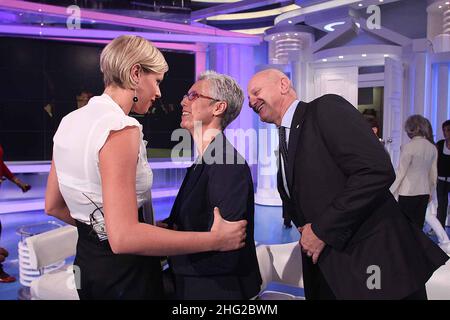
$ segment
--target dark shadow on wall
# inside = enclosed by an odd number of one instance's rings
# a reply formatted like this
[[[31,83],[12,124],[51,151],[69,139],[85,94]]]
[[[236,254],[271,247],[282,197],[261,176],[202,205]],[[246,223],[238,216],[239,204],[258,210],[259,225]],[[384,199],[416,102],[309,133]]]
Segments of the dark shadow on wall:
[[[5,161],[51,160],[53,136],[62,118],[69,113],[76,110],[84,93],[99,95],[103,93],[103,81],[99,66],[99,57],[104,45],[73,43],[69,42],[1,37],[0,42],[0,86],[2,90],[0,97],[0,142],[7,151]],[[148,147],[155,148],[169,149],[178,143],[170,141],[172,131],[180,127],[181,111],[178,104],[195,80],[195,54],[172,52],[163,52],[169,65],[170,69],[161,85],[163,97],[155,106],[151,113],[143,117],[135,116],[143,126],[145,140],[149,141]]]

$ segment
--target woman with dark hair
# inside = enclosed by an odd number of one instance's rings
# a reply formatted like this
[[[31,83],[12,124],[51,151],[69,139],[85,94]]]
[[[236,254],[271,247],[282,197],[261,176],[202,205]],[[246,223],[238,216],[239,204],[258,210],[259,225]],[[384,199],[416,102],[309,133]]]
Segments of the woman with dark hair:
[[[418,228],[423,228],[427,206],[436,185],[437,175],[437,150],[433,142],[431,124],[427,119],[420,115],[412,115],[405,121],[405,130],[408,136],[411,140],[401,148],[400,161],[396,174],[396,179],[389,190],[397,197],[399,204],[403,211]]]

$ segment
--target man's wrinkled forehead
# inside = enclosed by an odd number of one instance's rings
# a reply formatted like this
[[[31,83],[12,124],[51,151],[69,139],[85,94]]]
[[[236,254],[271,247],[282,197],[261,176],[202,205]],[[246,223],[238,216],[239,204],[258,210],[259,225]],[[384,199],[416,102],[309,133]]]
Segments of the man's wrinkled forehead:
[[[253,93],[270,83],[270,82],[274,80],[272,79],[263,73],[259,73],[254,76],[249,83],[248,87],[248,91],[249,93]]]

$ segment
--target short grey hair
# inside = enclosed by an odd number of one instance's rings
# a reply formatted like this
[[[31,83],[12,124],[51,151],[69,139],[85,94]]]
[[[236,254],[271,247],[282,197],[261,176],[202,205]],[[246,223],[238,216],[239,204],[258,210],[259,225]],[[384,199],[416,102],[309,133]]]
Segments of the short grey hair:
[[[426,118],[418,114],[408,117],[405,123],[405,131],[410,139],[416,136],[420,136],[424,137],[432,143],[434,143],[433,138],[433,134],[432,127],[430,121]]]
[[[229,76],[215,72],[215,71],[208,70],[204,72],[199,76],[198,81],[205,80],[210,84],[209,88],[211,97],[220,101],[224,101],[228,104],[221,123],[222,130],[226,128],[231,122],[237,118],[241,111],[244,99],[244,95],[242,90],[236,81],[236,80]]]

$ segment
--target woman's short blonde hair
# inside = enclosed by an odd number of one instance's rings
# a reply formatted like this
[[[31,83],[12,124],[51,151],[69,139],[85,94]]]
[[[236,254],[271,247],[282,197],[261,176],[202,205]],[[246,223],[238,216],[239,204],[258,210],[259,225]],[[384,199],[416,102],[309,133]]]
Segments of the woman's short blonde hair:
[[[143,72],[164,73],[168,71],[168,66],[161,52],[149,41],[139,36],[129,35],[122,35],[111,41],[102,51],[100,59],[100,68],[104,76],[104,81],[105,87],[112,85],[116,85],[125,89],[135,89],[137,84],[132,78],[131,73],[132,67],[137,64],[141,66]]]

